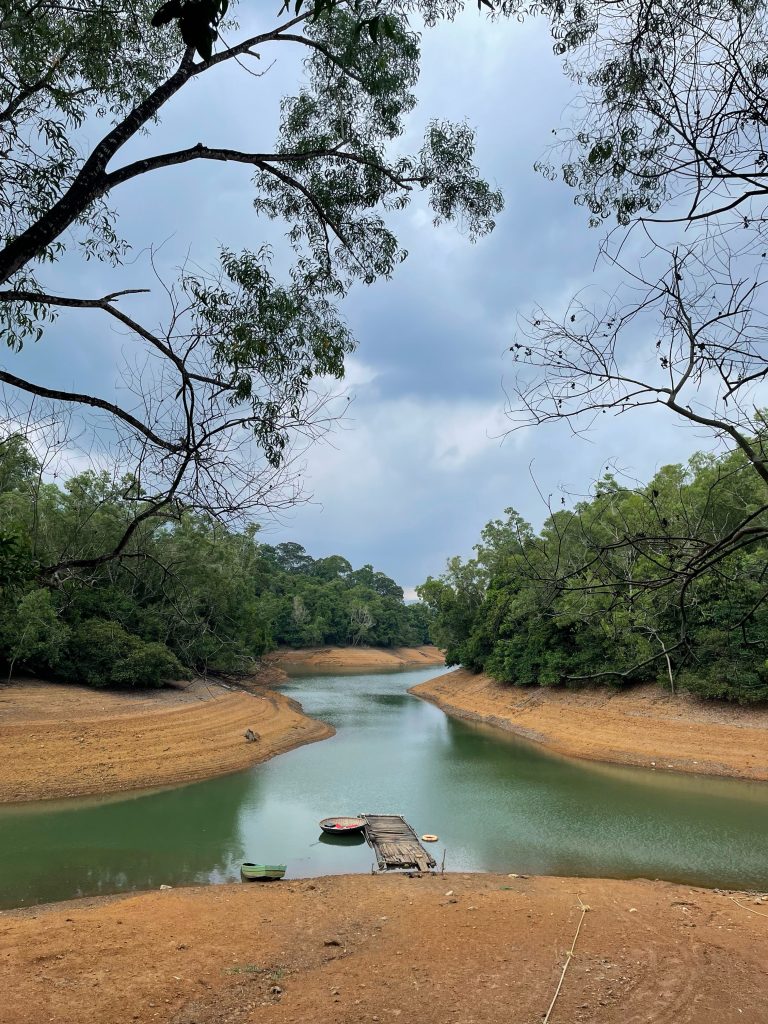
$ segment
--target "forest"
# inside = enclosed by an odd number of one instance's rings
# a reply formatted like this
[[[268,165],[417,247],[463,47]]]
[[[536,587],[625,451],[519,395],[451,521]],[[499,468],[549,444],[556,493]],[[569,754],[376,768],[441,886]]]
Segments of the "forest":
[[[664,465],[644,487],[627,486],[607,472],[587,499],[551,512],[538,533],[513,510],[484,526],[474,559],[451,558],[442,576],[428,579],[416,591],[434,614],[432,639],[446,650],[448,664],[463,666],[517,686],[623,685],[654,681],[674,692],[681,690],[744,704],[768,699],[768,624],[764,487],[745,455],[740,451],[696,455],[685,465]]]
[[[428,642],[429,614],[424,604],[405,605],[401,587],[369,564],[355,570],[340,554],[314,560],[299,543],[262,544],[257,525],[239,531],[222,525],[209,513],[171,506],[164,518],[154,515],[140,524],[120,559],[98,559],[140,514],[145,501],[131,478],[115,482],[106,472],[85,472],[71,476],[63,486],[48,479],[27,443],[17,434],[0,441],[0,660],[7,676],[21,668],[46,676],[96,686],[136,687],[161,685],[166,681],[204,672],[249,672],[258,656],[279,645],[300,646],[327,644],[417,645]]]

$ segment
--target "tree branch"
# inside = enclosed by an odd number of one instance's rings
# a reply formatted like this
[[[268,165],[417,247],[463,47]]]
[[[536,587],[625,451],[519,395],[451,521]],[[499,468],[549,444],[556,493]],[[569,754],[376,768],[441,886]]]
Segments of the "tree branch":
[[[4,370],[0,370],[0,382],[41,398],[62,402],[84,405],[107,412],[131,427],[161,449],[174,454],[181,452],[184,448],[184,444],[174,444],[167,441],[130,413],[115,404],[91,395],[48,388],[18,377]]]

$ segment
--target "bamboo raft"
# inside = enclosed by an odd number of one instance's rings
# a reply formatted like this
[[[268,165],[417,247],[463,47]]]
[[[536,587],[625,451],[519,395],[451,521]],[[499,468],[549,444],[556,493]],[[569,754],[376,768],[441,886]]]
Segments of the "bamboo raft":
[[[417,835],[402,815],[360,814],[366,824],[364,837],[375,853],[379,871],[414,869],[425,872],[435,868],[436,862],[420,843]]]

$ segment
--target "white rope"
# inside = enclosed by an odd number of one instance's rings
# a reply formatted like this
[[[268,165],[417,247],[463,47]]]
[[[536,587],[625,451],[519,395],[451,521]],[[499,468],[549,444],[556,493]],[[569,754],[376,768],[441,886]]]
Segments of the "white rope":
[[[768,914],[754,909],[739,902],[735,897],[732,896],[728,898],[742,909],[746,910],[758,916],[768,917]]]
[[[548,1024],[552,1012],[558,997],[569,965],[571,961],[584,919],[590,907],[583,904],[581,898],[577,896],[582,912],[570,950],[566,954],[566,960],[555,992],[551,1002],[544,1018],[542,1024]]]

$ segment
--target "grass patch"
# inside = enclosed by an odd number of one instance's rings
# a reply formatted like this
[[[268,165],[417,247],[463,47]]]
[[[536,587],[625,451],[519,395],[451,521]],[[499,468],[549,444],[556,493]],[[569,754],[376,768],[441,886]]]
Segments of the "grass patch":
[[[281,981],[287,972],[285,968],[279,966],[270,968],[248,963],[250,964],[235,965],[226,969],[226,973],[232,975],[263,975],[268,982],[275,983]]]
[[[237,965],[226,969],[226,973],[231,975],[240,974],[256,974],[265,973],[267,969],[254,964],[246,964],[242,965]]]

